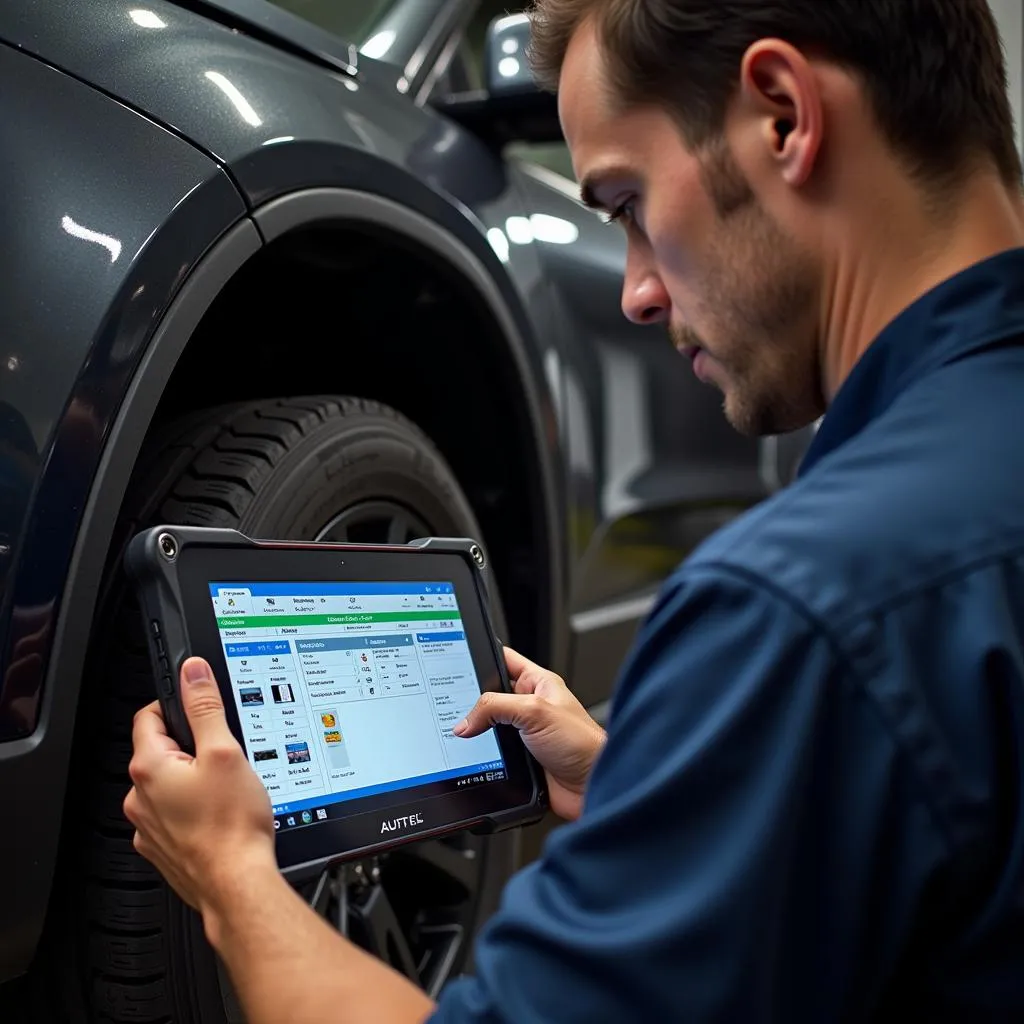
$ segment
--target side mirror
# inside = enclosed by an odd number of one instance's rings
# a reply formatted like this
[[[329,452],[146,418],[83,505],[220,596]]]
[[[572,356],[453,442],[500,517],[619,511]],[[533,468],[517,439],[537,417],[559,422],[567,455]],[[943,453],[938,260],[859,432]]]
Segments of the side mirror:
[[[560,141],[562,137],[555,95],[540,88],[535,79],[527,57],[530,35],[530,19],[525,13],[495,18],[490,24],[485,37],[483,60],[484,89],[480,92],[464,93],[446,96],[435,104],[437,110],[461,124],[489,144],[499,147],[511,142],[542,143]]]
[[[532,95],[540,91],[532,72],[527,56],[530,39],[530,20],[526,14],[516,14],[496,18],[490,24],[486,33],[484,51],[484,77],[486,90],[491,97]]]

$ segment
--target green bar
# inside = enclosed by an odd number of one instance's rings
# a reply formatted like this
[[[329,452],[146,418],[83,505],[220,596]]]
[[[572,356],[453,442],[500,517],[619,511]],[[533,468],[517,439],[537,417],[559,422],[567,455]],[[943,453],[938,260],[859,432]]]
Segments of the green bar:
[[[218,627],[222,629],[293,626],[312,626],[362,624],[385,622],[403,622],[445,620],[457,620],[462,618],[457,611],[438,610],[410,612],[302,615],[218,617]]]

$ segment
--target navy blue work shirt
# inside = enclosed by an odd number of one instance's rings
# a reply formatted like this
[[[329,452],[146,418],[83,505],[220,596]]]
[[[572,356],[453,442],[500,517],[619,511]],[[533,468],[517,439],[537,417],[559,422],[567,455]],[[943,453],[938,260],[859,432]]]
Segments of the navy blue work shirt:
[[[1024,1022],[1024,248],[974,265],[917,300],[881,332],[836,395],[793,485],[711,537],[671,578],[644,627],[615,691],[606,748],[595,766],[583,815],[552,834],[540,859],[515,877],[476,947],[475,976],[454,981],[441,996],[435,1024],[570,1022],[781,1022],[886,1021]]]

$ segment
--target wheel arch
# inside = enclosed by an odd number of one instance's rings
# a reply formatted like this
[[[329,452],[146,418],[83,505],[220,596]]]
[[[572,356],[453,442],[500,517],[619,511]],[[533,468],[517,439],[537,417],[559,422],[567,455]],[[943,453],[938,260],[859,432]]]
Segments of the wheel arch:
[[[550,444],[546,442],[539,385],[530,368],[520,311],[513,310],[482,260],[465,244],[422,215],[378,195],[344,189],[314,189],[274,199],[225,234],[189,275],[159,324],[129,384],[112,425],[83,510],[53,636],[36,729],[31,735],[5,744],[9,762],[33,773],[32,799],[52,809],[46,814],[22,814],[18,846],[32,849],[32,879],[22,879],[17,889],[27,904],[10,918],[22,922],[26,930],[12,948],[23,952],[24,961],[3,965],[2,976],[12,976],[24,971],[41,934],[46,907],[36,902],[45,894],[48,899],[57,857],[71,748],[74,739],[82,677],[109,548],[134,467],[168,382],[202,319],[232,278],[268,243],[291,231],[319,222],[363,221],[404,237],[445,263],[473,288],[490,313],[519,371],[519,385],[532,427],[533,456],[542,485],[532,497],[540,501],[550,610],[546,646],[554,662],[565,655],[565,627],[558,617],[565,575],[558,512],[561,491]],[[22,869],[30,858],[15,856]]]

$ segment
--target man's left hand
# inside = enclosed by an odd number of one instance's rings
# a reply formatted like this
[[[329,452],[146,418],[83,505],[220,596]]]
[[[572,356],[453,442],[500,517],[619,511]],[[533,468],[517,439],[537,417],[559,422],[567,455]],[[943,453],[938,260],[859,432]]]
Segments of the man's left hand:
[[[124,801],[124,813],[135,829],[134,846],[141,855],[153,863],[185,901],[200,912],[216,909],[227,888],[253,870],[276,870],[272,811],[268,795],[229,728],[221,696],[210,667],[203,659],[191,658],[181,668],[181,700],[195,740],[196,756],[187,755],[168,734],[157,702],[137,712],[133,731],[134,753],[128,770],[134,785]]]

